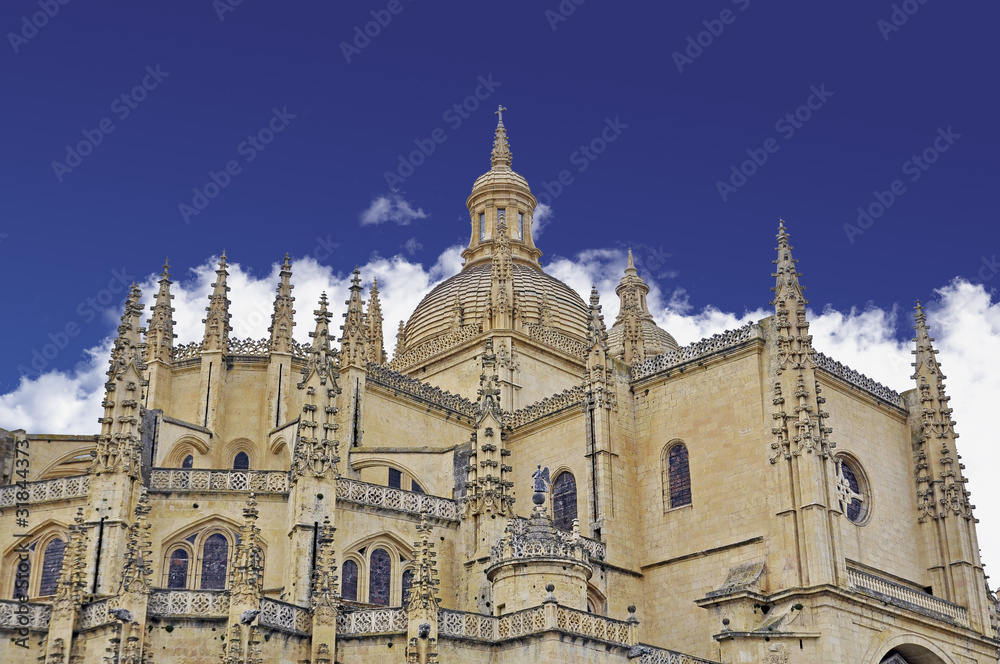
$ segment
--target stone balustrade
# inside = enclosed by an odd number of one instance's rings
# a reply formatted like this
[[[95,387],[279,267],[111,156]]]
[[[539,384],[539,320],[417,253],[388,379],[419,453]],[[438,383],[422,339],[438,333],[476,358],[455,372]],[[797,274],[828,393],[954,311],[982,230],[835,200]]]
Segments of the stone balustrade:
[[[527,635],[546,631],[544,607],[539,606],[512,613],[503,615],[497,618],[496,633],[497,640],[504,640],[516,638]]]
[[[12,630],[25,629],[42,632],[48,630],[51,613],[51,606],[46,604],[23,602],[16,600],[0,600],[0,630]]]
[[[954,604],[943,599],[898,583],[848,566],[848,581],[851,589],[862,594],[871,596],[890,604],[913,610],[928,616],[965,626],[969,625],[968,610],[964,607]]]
[[[406,632],[408,624],[405,610],[401,608],[379,608],[377,609],[367,609],[339,614],[337,620],[337,635],[354,636]]]
[[[640,645],[635,649],[642,653],[638,660],[640,664],[719,664],[714,661],[700,658],[669,650],[644,645]]]
[[[258,493],[286,493],[289,489],[288,471],[238,470],[207,470],[154,468],[151,472],[150,487],[151,491],[229,492],[244,492],[252,490]]]
[[[592,559],[606,560],[606,544],[602,542],[572,532],[555,529],[555,534],[563,544],[562,549],[567,550],[569,546],[574,545],[582,547]],[[508,529],[511,534],[524,537],[530,520],[522,517],[516,517],[508,520]]]
[[[22,504],[34,504],[70,498],[84,497],[88,494],[89,486],[89,475],[76,475],[53,479],[19,484],[14,484],[0,488],[0,508]]]
[[[880,399],[900,408],[903,407],[901,396],[896,392],[861,373],[817,351],[813,356],[817,367]]]
[[[629,626],[627,622],[558,605],[556,616],[556,625],[559,630],[570,633],[622,645],[635,645],[630,642]]]
[[[104,599],[84,604],[80,612],[77,623],[77,629],[82,631],[95,628],[109,623],[116,622],[114,616],[109,613],[109,608],[113,608],[111,604],[112,599]]]
[[[442,609],[438,614],[438,634],[455,638],[466,639],[485,642],[491,642],[497,640],[497,628],[498,618],[493,616]]]
[[[748,323],[742,327],[724,332],[672,351],[649,358],[633,366],[631,370],[631,379],[635,381],[678,366],[713,355],[720,352],[737,347],[753,339],[763,339],[763,333],[758,323]]]
[[[418,380],[404,375],[387,367],[369,362],[366,366],[367,372],[367,380],[397,392],[406,394],[422,401],[434,404],[442,408],[451,410],[472,420],[476,413],[476,405],[464,397],[454,394]]]
[[[288,633],[303,635],[309,635],[312,630],[312,614],[308,609],[284,602],[266,598],[261,601],[259,623],[264,626]]]
[[[148,615],[159,617],[195,617],[199,618],[224,617],[228,615],[230,599],[226,590],[202,590],[198,591],[186,590],[154,589],[150,594],[148,606]]]
[[[337,481],[337,500],[420,515],[425,512],[430,516],[446,520],[459,521],[459,512],[457,503],[450,499],[392,488],[339,477]]]
[[[270,353],[270,340],[266,338],[258,339],[242,339],[233,337],[229,341],[229,357],[268,357]],[[176,362],[200,358],[203,351],[203,342],[197,341],[174,346],[171,353],[171,361]],[[298,342],[293,340],[291,345],[292,349],[292,355],[293,359],[306,360],[311,345]]]

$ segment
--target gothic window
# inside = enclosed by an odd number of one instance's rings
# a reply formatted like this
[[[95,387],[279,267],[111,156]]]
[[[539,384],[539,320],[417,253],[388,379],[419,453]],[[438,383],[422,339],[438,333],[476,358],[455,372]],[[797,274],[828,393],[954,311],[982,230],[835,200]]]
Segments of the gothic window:
[[[244,452],[239,452],[234,459],[233,465],[233,469],[240,470],[245,470],[249,469],[249,459],[248,455]]]
[[[369,603],[388,607],[391,582],[391,562],[389,553],[385,549],[377,548],[372,551],[370,561],[369,586]]]
[[[480,241],[485,241],[486,232],[485,223],[485,214],[480,212],[479,219],[479,237]]]
[[[193,468],[193,463],[194,459],[192,455],[188,455],[182,460],[181,468],[186,469]]]
[[[518,239],[523,241],[524,237],[524,214],[520,212],[518,214]]]
[[[350,601],[357,601],[358,597],[358,580],[359,572],[357,563],[353,560],[348,559],[344,562],[342,570],[342,576],[341,595],[342,599]]]
[[[168,566],[168,570],[167,587],[171,589],[186,589],[187,583],[189,564],[189,556],[187,551],[183,549],[175,549],[170,556]]]
[[[20,555],[14,559],[12,566],[14,569],[12,599],[17,600],[23,597],[26,598],[29,596],[27,585],[27,581],[30,577],[31,565],[30,557],[21,558]]]
[[[837,481],[837,489],[841,509],[850,521],[860,524],[866,520],[869,512],[869,495],[867,482],[859,464],[855,460],[844,455],[840,455],[835,458]]]
[[[216,533],[207,538],[203,547],[201,578],[200,588],[205,589],[222,589],[226,588],[229,547],[228,540],[222,534]]]
[[[399,470],[392,468],[388,468],[388,487],[393,488],[400,489],[402,485],[402,474]]]
[[[414,480],[411,484],[411,491],[422,494],[425,493],[421,486]]]
[[[414,575],[414,569],[408,569],[403,571],[401,585],[402,591],[401,595],[402,601],[402,606],[406,606],[408,602],[409,596],[412,586]]]
[[[62,564],[66,543],[60,539],[54,539],[45,548],[43,559],[41,580],[39,592],[39,596],[49,596],[55,594],[61,571]]]
[[[666,447],[661,461],[664,507],[665,511],[671,509],[692,504],[688,449],[683,443],[677,442]]]
[[[558,475],[552,485],[552,500],[554,525],[563,530],[572,530],[573,521],[577,518],[577,497],[575,477],[569,472],[563,472]]]

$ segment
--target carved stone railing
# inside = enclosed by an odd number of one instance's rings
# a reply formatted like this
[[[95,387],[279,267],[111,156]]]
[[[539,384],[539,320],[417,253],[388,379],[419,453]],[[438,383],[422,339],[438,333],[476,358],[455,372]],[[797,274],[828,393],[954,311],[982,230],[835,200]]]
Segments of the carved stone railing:
[[[438,634],[455,638],[491,642],[497,640],[497,628],[498,618],[492,616],[458,611],[447,610],[441,609],[438,614]]]
[[[943,599],[884,578],[848,566],[848,581],[851,589],[858,593],[870,596],[892,605],[910,609],[931,617],[965,626],[969,625],[968,610],[964,607],[954,604]]]
[[[406,632],[408,624],[406,612],[401,608],[381,608],[377,609],[368,609],[339,614],[337,618],[337,635],[351,635],[358,636],[362,635]]]
[[[0,630],[6,630],[27,629],[33,631],[47,631],[51,614],[51,606],[46,604],[23,602],[15,600],[0,600]]]
[[[577,385],[560,393],[547,397],[540,401],[529,405],[516,411],[503,413],[504,424],[511,427],[519,427],[539,419],[545,416],[568,408],[577,407],[582,408],[586,400],[586,391],[582,385]]]
[[[481,331],[481,326],[477,323],[463,327],[458,330],[426,341],[406,350],[398,356],[393,358],[386,366],[393,371],[403,371],[421,363],[434,356],[445,352],[477,336]]]
[[[456,501],[450,499],[392,488],[344,478],[337,478],[337,500],[420,515],[425,512],[430,516],[453,521],[459,521],[459,510]]]
[[[572,532],[556,529],[555,533],[564,543],[576,543],[586,551],[590,558],[601,560],[606,560],[606,543],[583,536]],[[521,517],[517,517],[509,519],[507,527],[511,533],[523,536],[528,526],[528,519]]]
[[[544,608],[539,606],[500,616],[497,620],[496,635],[497,640],[504,640],[516,638],[526,635],[542,632],[546,630]]]
[[[642,653],[638,660],[640,664],[718,664],[717,662],[688,655],[674,651],[654,647],[645,645],[639,645],[636,649]]]
[[[819,352],[815,352],[814,359],[817,367],[880,399],[898,407],[903,408],[901,396],[896,392],[859,372]]]
[[[115,621],[115,617],[108,613],[109,608],[113,608],[111,604],[113,600],[109,599],[100,600],[84,604],[80,612],[77,623],[78,630],[86,630],[95,628]]]
[[[261,625],[279,630],[288,633],[303,635],[309,635],[312,630],[312,615],[310,611],[302,607],[272,599],[263,599],[260,604],[260,614],[259,621]]]
[[[557,606],[556,622],[557,628],[563,631],[621,645],[630,645],[629,625],[627,622],[562,606]]]
[[[230,599],[228,592],[223,590],[204,590],[198,591],[180,590],[154,589],[149,596],[148,611],[149,616],[166,617],[224,617],[228,615]]]
[[[228,357],[238,356],[247,357],[268,357],[270,353],[270,340],[266,338],[260,339],[250,339],[230,338]],[[171,353],[171,361],[177,362],[201,357],[203,350],[203,342],[198,341],[174,346]],[[291,346],[293,359],[305,360],[311,347],[308,343],[301,343],[293,340]]]
[[[553,347],[577,358],[582,359],[586,358],[587,348],[585,344],[565,336],[552,328],[535,324],[527,324],[528,335],[531,339]]]
[[[89,475],[77,475],[26,483],[27,489],[27,497],[23,492],[23,485],[14,484],[0,488],[0,507],[14,506],[18,503],[32,504],[70,498],[87,496],[89,488]]]
[[[180,344],[173,347],[171,354],[171,360],[175,362],[184,360],[193,359],[200,357],[202,353],[202,342],[191,342],[184,344]]]
[[[391,389],[456,412],[471,419],[475,417],[476,409],[475,404],[463,397],[401,374],[384,366],[373,363],[367,363],[367,380]]]
[[[289,491],[288,471],[282,471],[165,469],[155,468],[151,470],[150,489],[154,491],[228,492],[244,492],[252,490],[258,493],[284,493]]]
[[[739,346],[753,339],[763,339],[763,334],[760,327],[757,323],[748,323],[742,327],[724,332],[672,351],[646,359],[631,368],[631,377],[633,381],[641,379],[671,368]]]

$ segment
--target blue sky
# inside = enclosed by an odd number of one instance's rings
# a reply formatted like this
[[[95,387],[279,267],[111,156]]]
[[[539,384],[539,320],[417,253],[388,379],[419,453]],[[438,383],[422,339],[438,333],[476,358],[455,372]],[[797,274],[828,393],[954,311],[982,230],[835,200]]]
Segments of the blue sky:
[[[483,3],[361,2],[190,0],[158,3],[10,0],[0,7],[0,82],[4,93],[0,174],[0,278],[7,294],[6,361],[0,367],[0,427],[45,427],[23,397],[33,389],[81,403],[81,377],[105,366],[99,352],[114,327],[125,281],[149,282],[167,255],[192,293],[200,293],[209,261],[224,248],[268,307],[274,265],[287,250],[319,282],[339,283],[356,263],[399,283],[385,331],[391,349],[394,327],[431,284],[458,268],[453,248],[469,239],[465,200],[474,178],[487,169],[496,106],[502,102],[516,169],[551,210],[539,244],[551,269],[581,289],[600,280],[607,310],[626,245],[635,247],[641,270],[660,295],[658,319],[685,343],[768,308],[777,219],[786,218],[816,314],[827,309],[828,340],[851,363],[900,390],[910,388],[905,356],[913,300],[928,300],[946,331],[943,365],[964,366],[964,348],[982,346],[968,361],[969,381],[984,380],[975,369],[998,361],[996,190],[998,134],[993,70],[1000,7],[995,3],[902,2],[766,3],[756,0],[624,5],[596,0]],[[266,326],[249,317],[246,334],[263,336]],[[50,343],[61,347],[42,362],[35,357]],[[1000,397],[1000,387],[991,382],[977,392]],[[319,290],[303,283],[296,295]]]

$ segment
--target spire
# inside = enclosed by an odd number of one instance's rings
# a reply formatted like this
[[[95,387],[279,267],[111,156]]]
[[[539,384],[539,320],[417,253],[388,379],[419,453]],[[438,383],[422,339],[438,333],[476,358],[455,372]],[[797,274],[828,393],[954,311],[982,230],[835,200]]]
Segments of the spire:
[[[429,525],[426,512],[421,514],[421,521],[416,530],[420,539],[415,542],[413,552],[415,571],[407,605],[407,613],[412,614],[418,611],[432,611],[436,613],[439,607],[438,587],[440,582],[438,578],[436,555],[432,534],[433,528]]]
[[[473,434],[473,445],[466,485],[465,517],[490,512],[502,515],[512,514],[514,498],[510,493],[513,483],[507,479],[513,469],[508,463],[511,451],[505,448],[504,417],[500,402],[500,386],[497,372],[497,360],[492,337],[487,337],[481,357],[481,372],[475,419],[476,430]]]
[[[82,604],[86,588],[86,577],[87,565],[86,560],[87,540],[86,527],[84,523],[83,508],[79,507],[77,511],[73,525],[69,526],[70,534],[63,558],[58,586],[53,601],[52,616],[56,619],[58,614],[64,617],[76,611]]]
[[[169,364],[172,355],[173,341],[176,336],[173,332],[173,314],[175,310],[171,305],[171,300],[175,297],[169,293],[171,282],[169,271],[169,262],[165,261],[159,284],[159,290],[155,298],[155,302],[151,307],[151,316],[148,326],[146,357],[146,362],[158,361]]]
[[[400,320],[396,337],[396,345],[394,349],[394,358],[399,358],[406,349],[405,336],[405,326],[404,321]]]
[[[229,348],[230,319],[229,308],[230,302],[227,295],[230,289],[227,285],[227,269],[226,252],[223,251],[216,274],[217,278],[213,286],[213,292],[209,299],[209,306],[205,308],[208,315],[202,322],[206,324],[203,345],[203,351],[220,351],[224,354],[228,354]]]
[[[639,274],[634,265],[633,253],[631,247],[629,247],[628,250],[626,274],[635,276]]]
[[[501,217],[498,222],[497,231],[492,254],[490,306],[489,308],[490,324],[493,329],[509,329],[513,327],[514,313],[513,273],[511,245],[505,220]]]
[[[495,131],[495,135],[491,157],[492,168],[496,171],[497,167],[511,169],[512,155],[510,151],[505,128],[502,118],[502,113],[508,109],[500,105],[495,113],[498,117],[498,124]]]
[[[263,565],[262,554],[259,544],[260,528],[255,525],[258,515],[257,503],[254,492],[251,490],[243,510],[244,521],[239,529],[232,570],[230,574],[230,590],[231,602],[238,602],[249,605],[245,608],[257,608],[262,595]]]
[[[313,339],[306,366],[303,370],[303,379],[298,385],[298,389],[305,389],[306,394],[299,419],[297,438],[292,463],[292,482],[296,481],[297,477],[308,473],[318,477],[325,477],[329,469],[336,472],[336,465],[339,461],[338,451],[339,443],[333,437],[337,429],[335,418],[337,411],[336,398],[340,391],[338,386],[334,352],[330,349],[329,332],[330,313],[327,309],[327,298],[324,292],[320,299],[320,308],[314,312],[316,316],[316,330],[309,334]]]
[[[776,323],[779,333],[785,340],[779,350],[779,358],[782,367],[789,364],[800,367],[807,361],[811,361],[814,351],[811,345],[812,338],[809,334],[809,326],[806,317],[806,307],[808,303],[803,294],[804,288],[799,282],[800,273],[795,268],[797,260],[793,259],[789,242],[790,237],[786,231],[784,221],[779,222],[778,243],[778,258],[772,262],[778,267],[771,277],[776,277],[776,285],[771,289],[775,294],[774,299],[769,303],[775,307]],[[795,322],[790,321],[790,315],[794,312]]]
[[[492,415],[498,423],[502,423],[502,413],[499,401],[500,391],[498,387],[499,376],[495,373],[497,356],[494,352],[493,337],[488,337],[485,342],[484,351],[481,357],[481,366],[482,370],[478,392],[476,421],[478,426],[488,415]]]
[[[369,360],[377,364],[384,364],[387,359],[384,348],[383,333],[383,320],[380,303],[377,279],[373,279],[373,285],[370,292],[366,321],[369,334],[368,344],[369,352]]]
[[[291,272],[291,266],[288,253],[286,252],[280,273],[280,281],[277,287],[271,324],[268,330],[271,334],[270,343],[270,352],[275,353],[291,354],[292,350],[292,329],[294,325],[294,313],[293,304],[295,299],[291,294],[293,287],[290,282]]]
[[[341,339],[341,367],[354,366],[364,368],[368,355],[366,345],[367,332],[363,308],[362,292],[359,269],[355,267],[350,288],[350,297],[345,303],[348,307],[347,312],[343,314],[345,321],[341,328],[343,332]]]
[[[623,327],[622,334],[623,346],[620,350],[622,359],[627,363],[632,364],[640,362],[655,352],[647,352],[646,346],[651,340],[646,338],[644,323],[654,324],[652,316],[648,311],[646,301],[649,289],[635,267],[632,251],[629,247],[625,272],[615,292],[620,297],[620,308],[613,327]]]
[[[602,307],[599,301],[599,295],[596,285],[592,285],[592,289],[590,297],[588,324],[588,344],[592,349],[597,348],[603,350],[607,350],[607,334],[602,311]]]
[[[936,357],[938,352],[933,346],[922,305],[917,301],[915,319],[915,360],[912,364],[916,370],[911,377],[916,381],[922,414],[921,431],[917,443],[917,472],[918,504],[922,520],[929,516],[933,518],[945,518],[949,513],[971,519],[973,506],[969,502],[970,493],[965,489],[965,480],[962,473],[964,465],[959,463],[955,443],[958,436],[954,429],[955,421],[951,418],[952,410],[948,404],[950,399],[945,392],[944,376]]]
[[[133,282],[111,355],[105,399],[102,403],[105,410],[103,418],[99,418],[102,428],[98,438],[94,461],[89,471],[93,473],[124,471],[134,478],[138,478],[141,452],[141,407],[142,387],[146,385],[145,374],[146,365],[143,360],[145,345],[139,340],[145,331],[139,326],[142,307],[139,302],[141,293]]]
[[[120,593],[147,595],[150,591],[150,577],[152,573],[152,545],[149,531],[151,527],[147,518],[150,510],[150,506],[146,488],[143,486],[135,511],[135,519],[129,527]]]
[[[313,571],[310,599],[310,604],[317,622],[321,624],[331,625],[335,624],[338,604],[337,582],[338,578],[336,574],[337,566],[335,558],[334,539],[335,528],[331,524],[329,516],[326,516],[318,531],[315,567]]]

